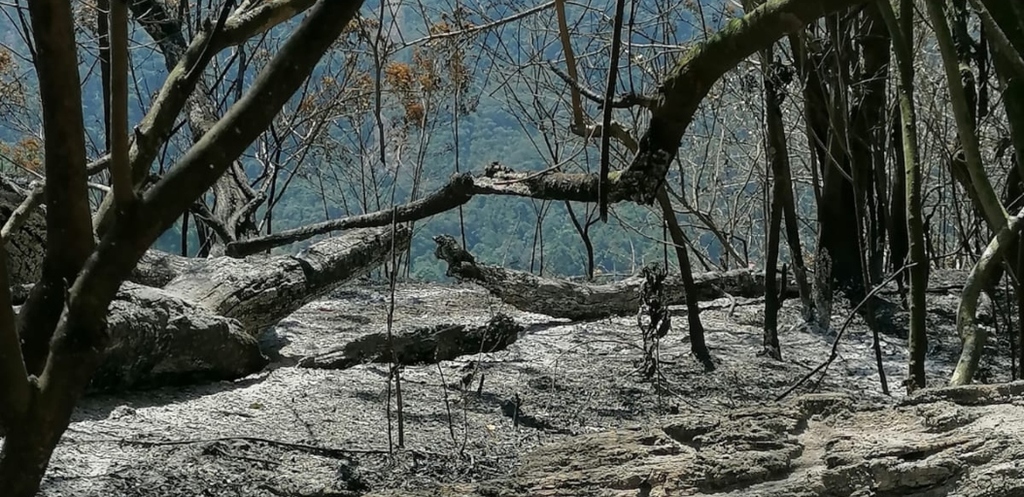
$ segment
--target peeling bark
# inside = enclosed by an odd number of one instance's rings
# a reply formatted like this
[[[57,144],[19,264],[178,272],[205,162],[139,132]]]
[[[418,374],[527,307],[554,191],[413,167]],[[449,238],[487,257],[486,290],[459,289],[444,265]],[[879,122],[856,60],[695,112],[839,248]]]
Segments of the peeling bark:
[[[182,258],[157,252],[148,253],[143,266],[159,269],[146,271],[150,282],[160,282],[173,275],[161,289],[131,284],[123,286],[111,306],[108,321],[111,344],[90,386],[94,390],[110,390],[209,380],[235,379],[258,371],[268,363],[260,350],[258,339],[263,330],[291,314],[301,306],[324,295],[342,284],[375,268],[387,258],[392,245],[391,227],[358,230],[314,244],[298,255],[264,256],[241,260],[224,257],[200,260]],[[396,251],[409,247],[410,230],[398,225],[394,242]]]
[[[373,228],[354,231],[342,237],[331,238],[313,245],[294,256],[253,257],[243,260],[221,257],[195,262],[165,286],[164,290],[184,296],[204,308],[223,316],[239,320],[245,329],[258,330],[274,324],[307,303],[326,294],[347,280],[363,275],[388,259],[393,241],[395,250],[402,252],[409,247],[412,232],[404,226],[397,226],[394,241],[389,228]]]
[[[246,329],[237,320],[218,315],[175,294],[162,290],[128,283],[111,304],[108,325],[111,341],[102,363],[92,378],[90,390],[102,391],[149,387],[190,382],[235,379],[261,370],[269,361],[261,354],[256,334]]]

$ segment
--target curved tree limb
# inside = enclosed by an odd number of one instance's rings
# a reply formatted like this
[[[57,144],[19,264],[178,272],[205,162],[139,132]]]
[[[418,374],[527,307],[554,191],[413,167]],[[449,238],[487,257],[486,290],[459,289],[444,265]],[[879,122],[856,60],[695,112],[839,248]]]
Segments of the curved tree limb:
[[[650,124],[640,141],[640,148],[627,170],[623,172],[622,179],[642,185],[630,199],[646,205],[652,203],[678,150],[682,137],[703,99],[717,80],[744,59],[769,45],[785,35],[797,32],[807,24],[831,12],[862,3],[864,0],[774,0],[765,3],[741,18],[731,20],[725,27],[705,42],[699,44],[678,62],[660,86],[652,112]]]
[[[775,0],[765,4],[740,19],[733,20],[718,34],[696,47],[680,62],[661,86],[652,110],[652,122],[640,142],[637,154],[627,170],[610,172],[608,176],[608,202],[633,201],[644,204],[653,202],[679,146],[683,134],[703,98],[717,79],[749,55],[827,13],[860,3],[864,0]],[[414,221],[440,213],[466,203],[474,195],[504,195],[583,202],[598,202],[600,175],[587,173],[554,173],[533,177],[528,173],[517,173],[498,165],[493,165],[481,176],[459,175],[438,191],[420,200],[398,207],[398,222]],[[330,221],[253,239],[228,243],[226,254],[239,257],[302,240],[324,233],[358,227],[382,226],[390,222],[391,209]]]
[[[976,317],[978,300],[986,282],[990,281],[990,273],[997,268],[1003,259],[1003,252],[1024,225],[1024,208],[1016,216],[1012,216],[991,241],[969,274],[961,294],[961,299],[957,314],[957,329],[963,344],[962,352],[950,381],[953,386],[970,384],[977,370],[987,337],[986,330],[977,326]]]
[[[986,35],[990,37],[993,45],[993,51],[1005,58],[1008,67],[1012,69],[1017,79],[1024,79],[1024,60],[1021,53],[1015,50],[1012,43],[986,6],[979,0],[969,0],[986,29]]]
[[[944,8],[945,2],[926,2],[928,14],[939,46],[957,126],[957,130],[971,184],[970,189],[978,207],[984,216],[991,230],[1001,232],[1006,225],[1009,215],[1003,205],[999,200],[985,171],[974,122],[969,106],[961,76],[953,39]]]

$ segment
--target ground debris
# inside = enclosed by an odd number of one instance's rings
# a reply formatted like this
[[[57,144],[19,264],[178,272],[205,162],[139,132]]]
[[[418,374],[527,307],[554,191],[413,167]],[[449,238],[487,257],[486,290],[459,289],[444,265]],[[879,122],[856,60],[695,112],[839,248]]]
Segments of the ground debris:
[[[459,325],[478,330],[503,313],[521,327],[517,340],[500,350],[403,368],[406,446],[400,449],[386,419],[388,364],[362,363],[343,370],[297,368],[298,361],[386,330],[388,297],[386,285],[345,285],[327,298],[306,305],[260,338],[273,362],[265,371],[242,379],[129,393],[91,395],[82,401],[52,461],[41,496],[181,496],[372,495],[617,495],[693,495],[789,497],[840,496],[871,488],[888,489],[876,495],[1023,495],[1020,454],[1024,454],[1024,404],[1017,385],[924,389],[911,398],[890,399],[879,393],[869,329],[857,317],[840,343],[839,356],[820,383],[815,378],[781,405],[770,401],[820,362],[833,341],[828,332],[801,326],[797,302],[786,303],[779,316],[785,362],[758,357],[762,333],[754,318],[761,304],[723,299],[703,303],[702,318],[718,369],[708,374],[690,354],[684,331],[671,330],[659,342],[661,382],[645,381],[635,366],[643,356],[643,337],[637,332],[635,316],[575,323],[517,310],[473,285],[404,284],[396,289],[395,332]],[[942,311],[955,308],[955,298],[931,302],[928,325],[932,340],[927,372],[931,385],[945,384],[959,351],[953,323]],[[881,335],[885,372],[897,377],[906,370],[905,340],[898,335]],[[993,353],[985,364],[998,380],[1010,360]],[[894,305],[893,327],[902,327],[906,316]]]

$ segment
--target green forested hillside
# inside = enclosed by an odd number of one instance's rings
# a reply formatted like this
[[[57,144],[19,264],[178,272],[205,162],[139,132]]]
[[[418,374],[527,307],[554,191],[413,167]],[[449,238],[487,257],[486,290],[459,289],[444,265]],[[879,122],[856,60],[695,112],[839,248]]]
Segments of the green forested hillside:
[[[322,64],[306,95],[318,95],[317,105],[330,105],[346,99],[363,100],[363,105],[340,105],[335,115],[323,119],[316,137],[278,146],[278,157],[293,155],[275,171],[284,193],[277,192],[270,224],[266,222],[266,205],[260,210],[264,233],[386,208],[412,200],[415,182],[416,199],[442,186],[455,171],[480,171],[495,160],[516,170],[541,170],[563,160],[566,168],[596,170],[600,152],[597,139],[584,148],[585,140],[566,132],[573,119],[567,105],[566,85],[546,65],[563,61],[549,8],[511,23],[501,23],[456,42],[410,42],[432,34],[487,25],[534,8],[535,4],[498,2],[474,10],[437,0],[418,4],[395,4],[384,16],[394,48],[378,73],[357,31]],[[503,197],[475,198],[459,212],[451,211],[418,224],[410,256],[410,276],[432,280],[443,276],[442,265],[434,259],[432,236],[445,232],[465,239],[468,249],[484,261],[556,275],[586,275],[587,252],[564,203]],[[591,234],[597,273],[630,273],[643,263],[665,258],[661,215],[632,204],[613,207],[608,223],[594,223],[595,207],[581,204],[571,207]],[[13,57],[7,79],[17,81],[26,96],[22,105],[1,109],[8,118],[0,123],[0,139],[7,147],[1,159],[12,174],[25,174],[10,163],[23,160],[26,138],[38,135],[39,121],[28,52],[14,8],[5,10],[8,15],[0,18],[0,41]],[[646,70],[630,61],[619,87],[624,91],[650,89],[672,58],[671,43],[691,37],[692,12],[678,8],[669,21],[654,22],[665,15],[653,10],[635,13],[632,37],[639,54],[654,54]],[[257,43],[219,54],[207,80],[221,82],[210,89],[223,113],[241,85],[248,85],[256,77],[262,58],[276,49],[278,29]],[[140,121],[168,72],[156,40],[133,22],[130,122]],[[614,4],[568,7],[575,32],[595,34],[593,40],[581,35],[576,41],[587,83],[602,91],[608,54],[598,37]],[[101,79],[97,66],[81,65],[89,142],[95,158],[102,154],[104,135]],[[188,127],[182,125],[154,170],[158,172],[189,145]],[[705,248],[710,260],[717,263],[721,250],[717,238],[689,225],[686,230]],[[88,9],[82,11],[80,42],[88,51],[99,49]],[[253,178],[261,172],[260,149],[274,140],[269,137],[254,145],[242,162]],[[174,252],[182,251],[181,222],[162,236],[156,248]],[[382,123],[378,123],[368,95],[352,97],[353,90],[371,94],[378,80],[382,88]],[[365,4],[363,29],[380,28],[381,5]],[[388,143],[384,162],[379,159],[378,128],[385,128]],[[188,240],[190,256],[199,251],[199,239],[192,222]],[[395,71],[403,65],[413,72],[411,83],[403,83]],[[409,107],[420,106],[423,118],[410,124]],[[715,25],[723,20],[709,11],[705,22]],[[596,103],[586,103],[592,116],[600,118]],[[616,149],[617,162],[624,165],[629,156]],[[304,102],[302,94],[295,99],[296,114]],[[299,124],[291,133],[312,129]],[[282,127],[287,127],[289,116],[281,116]],[[626,111],[616,119],[632,118]],[[437,79],[425,86],[424,77]]]

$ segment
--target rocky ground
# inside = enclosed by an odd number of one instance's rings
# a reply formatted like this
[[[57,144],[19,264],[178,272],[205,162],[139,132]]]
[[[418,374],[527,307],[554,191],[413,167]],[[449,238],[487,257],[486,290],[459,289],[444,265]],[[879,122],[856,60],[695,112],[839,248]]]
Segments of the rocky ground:
[[[1024,496],[1024,384],[935,391],[906,398],[901,383],[905,373],[905,313],[884,293],[882,349],[891,396],[882,395],[868,329],[859,317],[853,320],[824,379],[814,378],[780,403],[774,399],[827,358],[835,334],[791,326],[799,321],[797,302],[788,302],[781,318],[784,362],[760,357],[762,301],[721,299],[705,303],[702,315],[716,364],[711,372],[689,357],[683,310],[678,308],[673,330],[661,343],[659,377],[647,381],[638,374],[641,339],[634,317],[575,323],[515,311],[472,286],[407,284],[396,290],[394,324],[396,330],[443,323],[482,324],[497,313],[507,313],[527,329],[510,349],[427,366],[407,367],[401,371],[402,424],[398,421],[395,390],[386,365],[370,364],[339,371],[298,368],[298,359],[387,328],[387,287],[367,285],[345,286],[329,298],[307,305],[263,337],[274,362],[264,372],[237,381],[86,397],[53,458],[43,489],[43,496],[306,496],[375,495],[737,495],[790,496],[914,495]],[[930,382],[944,385],[960,347],[952,323],[959,290],[952,284],[929,294]],[[983,366],[982,381],[1008,381],[1009,360],[995,354],[1007,346],[996,341]],[[847,311],[839,306],[832,323],[837,330]]]

